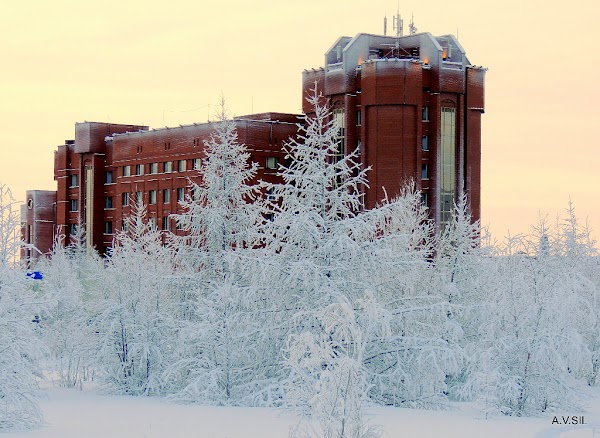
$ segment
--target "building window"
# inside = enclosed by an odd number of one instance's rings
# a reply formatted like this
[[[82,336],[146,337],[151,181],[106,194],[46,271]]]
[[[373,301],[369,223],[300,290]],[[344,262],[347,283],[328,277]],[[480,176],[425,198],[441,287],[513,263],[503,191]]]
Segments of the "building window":
[[[152,216],[150,218],[149,216],[148,223],[149,225],[151,230],[156,230],[157,228],[157,222],[156,217]]]
[[[362,113],[360,109],[358,110],[357,111],[356,116],[357,120],[356,124],[357,126],[361,126],[362,124]]]
[[[334,123],[337,129],[336,138],[335,137],[336,145],[336,149],[333,155],[333,161],[336,162],[340,161],[345,155],[345,112],[343,108],[339,108],[333,110]]]
[[[164,163],[164,173],[171,173],[172,171],[172,162],[170,161]]]
[[[77,199],[71,199],[70,202],[70,211],[73,212],[77,212],[78,210],[78,204]]]
[[[421,192],[421,202],[423,206],[427,206],[428,204],[428,194],[424,192]]]
[[[277,157],[269,156],[267,157],[266,158],[266,168],[269,169],[277,169],[278,167],[278,159]]]
[[[137,191],[136,194],[136,203],[138,204],[142,204],[143,202],[143,192],[141,191]]]
[[[427,106],[423,106],[422,109],[422,119],[423,121],[427,121],[429,120],[428,113],[428,108]]]
[[[77,187],[78,185],[78,176],[77,174],[73,174],[71,175],[70,176],[70,187]]]
[[[428,141],[428,137],[427,135],[423,135],[422,138],[422,151],[429,151]]]
[[[200,200],[200,187],[196,186],[192,187],[192,200],[196,202],[199,200]]]
[[[112,184],[113,182],[113,172],[111,171],[107,171],[105,174],[105,183],[108,184]]]
[[[201,166],[201,159],[197,158],[195,159],[193,159],[193,169],[196,170],[200,170]]]
[[[136,175],[143,175],[144,173],[144,164],[137,164],[136,167]]]
[[[156,204],[156,197],[157,193],[156,190],[150,190],[149,193],[149,201],[148,201],[150,205],[152,205]]]
[[[183,172],[186,171],[186,160],[179,160],[178,165],[178,170],[179,172]]]
[[[422,179],[425,180],[429,179],[428,172],[428,165],[426,164],[422,164]]]
[[[266,191],[267,200],[270,201],[274,202],[276,200],[276,196],[272,187],[268,187]]]
[[[109,234],[107,235],[113,234],[113,222],[111,221],[105,221],[104,224],[104,234]]]
[[[184,196],[185,192],[184,193],[184,188],[177,188],[177,200],[178,202],[182,202],[184,200]]]
[[[441,107],[441,138],[440,152],[441,162],[439,180],[440,191],[441,221],[443,225],[447,224],[451,219],[454,206],[454,200],[456,187],[455,183],[456,145],[456,113],[455,108],[449,107]]]
[[[73,236],[77,234],[77,224],[70,224],[69,227],[69,233],[72,237]]]
[[[129,204],[129,194],[128,192],[124,192],[123,194],[122,192],[122,206],[128,206]]]
[[[149,173],[152,174],[157,174],[158,172],[158,163],[150,163],[149,166]]]
[[[123,172],[123,176],[126,177],[130,176],[131,174],[131,167],[128,165],[124,166],[123,166],[122,170]]]
[[[112,209],[113,207],[113,198],[112,196],[108,196],[106,197],[105,198],[105,209]]]
[[[128,219],[124,219],[122,222],[122,231],[126,233],[128,232],[129,227],[129,223]]]
[[[165,204],[169,204],[170,202],[170,189],[163,189],[162,194],[163,192],[163,203]]]
[[[169,216],[163,216],[162,221],[162,230],[166,231],[170,230],[170,227]]]
[[[339,131],[338,132],[338,136],[342,136],[344,135],[345,125],[345,114],[344,109],[338,108],[339,109],[334,109],[333,112],[334,122]]]

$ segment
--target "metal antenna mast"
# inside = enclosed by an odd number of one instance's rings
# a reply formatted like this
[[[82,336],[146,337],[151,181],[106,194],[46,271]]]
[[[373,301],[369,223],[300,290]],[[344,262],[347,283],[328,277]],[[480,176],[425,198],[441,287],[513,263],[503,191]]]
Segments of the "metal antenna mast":
[[[411,21],[409,25],[409,32],[412,36],[413,35],[417,33],[417,28],[414,23],[414,14],[415,13],[411,14]]]
[[[396,32],[396,37],[400,37],[403,36],[403,20],[399,12],[399,4],[396,16],[394,17],[393,24],[394,29]]]

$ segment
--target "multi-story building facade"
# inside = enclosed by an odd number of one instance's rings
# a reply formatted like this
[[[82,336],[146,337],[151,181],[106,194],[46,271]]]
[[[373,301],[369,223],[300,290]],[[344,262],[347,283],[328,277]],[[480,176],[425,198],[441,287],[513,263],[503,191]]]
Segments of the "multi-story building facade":
[[[484,81],[485,69],[470,64],[461,45],[453,35],[434,37],[429,32],[400,37],[394,37],[365,34],[339,38],[326,53],[324,68],[303,71],[303,95],[316,86],[329,101],[334,114],[342,128],[340,139],[340,154],[359,149],[363,167],[372,167],[368,174],[369,187],[365,189],[365,207],[372,208],[386,196],[395,196],[408,180],[414,180],[422,191],[423,200],[430,209],[433,218],[440,224],[449,219],[457,194],[466,191],[474,220],[480,219],[481,114],[484,110]],[[312,110],[305,104],[303,111],[308,114]]]
[[[480,218],[481,115],[484,110],[484,69],[470,64],[462,47],[453,35],[434,37],[429,32],[401,37],[391,37],[366,34],[339,38],[327,52],[323,68],[307,70],[303,74],[303,98],[315,85],[329,102],[340,127],[339,155],[358,148],[362,165],[369,168],[369,187],[365,187],[365,208],[372,208],[386,196],[392,197],[398,194],[403,184],[412,179],[422,191],[423,199],[438,225],[447,221],[457,196],[464,191],[468,194],[473,219]],[[211,124],[197,124],[152,130],[146,126],[86,122],[75,125],[75,138],[58,147],[54,159],[57,192],[28,191],[23,227],[24,240],[36,246],[40,252],[28,252],[23,256],[33,256],[50,251],[53,234],[61,232],[68,236],[80,222],[85,227],[87,243],[102,252],[112,245],[114,233],[120,229],[136,198],[141,197],[147,206],[149,220],[159,228],[178,232],[170,215],[181,211],[179,204],[189,189],[189,179],[201,178],[196,170],[203,155],[203,146],[211,131]],[[266,113],[235,118],[239,140],[248,147],[252,161],[259,164],[257,179],[278,182],[277,170],[284,157],[282,143],[297,133],[298,116],[292,114]],[[311,110],[304,101],[303,112],[310,116]]]

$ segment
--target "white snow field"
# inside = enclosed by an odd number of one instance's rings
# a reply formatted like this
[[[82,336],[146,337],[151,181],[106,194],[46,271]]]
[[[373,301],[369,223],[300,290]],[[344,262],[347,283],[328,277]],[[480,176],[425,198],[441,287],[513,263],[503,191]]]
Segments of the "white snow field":
[[[105,395],[96,389],[76,390],[50,387],[41,390],[41,405],[45,418],[45,425],[35,430],[3,433],[1,438],[120,438],[195,437],[218,438],[287,438],[290,430],[298,421],[298,417],[290,412],[277,409],[225,407],[174,404],[157,397],[138,397]],[[537,418],[498,417],[487,419],[471,405],[466,403],[455,403],[456,410],[434,411],[392,408],[373,408],[368,410],[371,424],[382,426],[384,437],[442,437],[446,438],[479,437],[587,438],[600,437],[600,388],[589,389],[590,399],[584,412],[549,413]],[[571,425],[553,424],[555,414],[562,423],[562,416],[583,416],[585,424]]]

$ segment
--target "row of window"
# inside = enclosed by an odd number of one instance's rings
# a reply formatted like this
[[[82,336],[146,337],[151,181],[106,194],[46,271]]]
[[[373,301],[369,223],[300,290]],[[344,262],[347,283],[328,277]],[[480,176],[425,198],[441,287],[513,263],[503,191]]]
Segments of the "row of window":
[[[162,164],[162,173],[169,173],[173,172],[173,161],[166,161],[168,162],[160,163],[156,162],[148,164],[148,174],[155,174],[159,173],[159,164]],[[135,171],[134,175],[145,175],[145,164],[137,164],[134,166],[128,165],[122,166],[122,176],[127,177],[132,175],[131,171],[133,166]],[[187,160],[179,160],[175,162],[178,173],[187,171]],[[192,160],[193,169],[196,170],[200,168],[201,163],[201,159],[197,158]],[[111,171],[110,179],[113,183],[113,176]],[[107,173],[107,185],[109,178]]]
[[[265,168],[277,170],[279,167],[279,162],[277,157],[269,156],[266,159]],[[173,161],[163,162],[162,165],[163,173],[173,173]],[[148,165],[148,174],[155,174],[159,173],[159,162],[155,162]],[[177,172],[185,172],[187,168],[187,160],[177,160]],[[111,184],[115,182],[113,171],[106,171],[105,176],[105,184]],[[136,176],[145,174],[145,164],[137,164],[134,168]],[[127,177],[132,175],[131,171],[132,169],[132,165],[122,166],[122,176]],[[198,170],[201,165],[201,159],[197,158],[192,160],[193,169]],[[75,187],[78,185],[77,176],[76,174],[70,176],[70,186]]]
[[[171,222],[172,218],[169,216],[163,216],[162,218],[161,229],[164,231],[170,231],[172,227],[171,226]],[[104,234],[110,235],[114,234],[114,221],[104,221]],[[153,216],[148,218],[148,222],[153,230],[157,230],[157,218]],[[71,235],[76,234],[77,230],[77,224],[70,224],[69,231]],[[124,232],[128,232],[128,222],[123,220],[122,224],[122,228]],[[177,222],[175,228],[177,230],[182,230],[183,226]]]
[[[157,196],[158,190],[148,190],[148,205],[155,205],[157,202]],[[171,201],[171,189],[163,189],[162,194],[163,204],[169,204]],[[185,189],[181,187],[172,190],[176,190],[176,198],[177,202],[182,202],[185,197]],[[123,192],[121,202],[122,206],[128,206],[130,203],[130,192]],[[143,199],[143,191],[136,191],[136,199]]]
[[[163,204],[170,204],[171,200],[171,190],[176,190],[176,198],[177,202],[182,202],[185,198],[185,188],[179,188],[173,189],[162,189],[162,196]],[[155,205],[157,202],[157,198],[158,190],[148,190],[148,205]],[[126,206],[130,205],[130,192],[123,192],[121,195],[121,205]],[[115,207],[112,196],[105,196],[105,209],[111,209]],[[78,212],[78,199],[70,199],[69,207],[71,212]],[[143,192],[139,191],[135,193],[136,199],[143,199]],[[197,195],[193,192],[194,199],[197,199]]]
[[[173,219],[169,216],[163,216],[162,218],[161,229],[164,231],[171,231],[171,222]],[[114,233],[114,221],[104,221],[104,234],[111,235]],[[151,215],[148,219],[148,223],[153,230],[157,230],[158,228],[157,217]],[[128,231],[128,221],[123,221],[122,226],[123,231],[126,232]],[[74,234],[76,231],[76,225],[72,223],[71,228],[71,234]],[[183,226],[179,223],[176,223],[176,230],[182,230]]]

